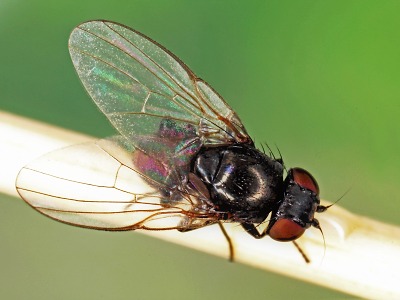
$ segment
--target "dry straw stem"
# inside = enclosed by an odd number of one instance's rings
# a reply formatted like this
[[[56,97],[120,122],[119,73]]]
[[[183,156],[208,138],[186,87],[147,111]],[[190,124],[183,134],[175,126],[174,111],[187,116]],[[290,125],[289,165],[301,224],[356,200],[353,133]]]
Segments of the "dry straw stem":
[[[299,240],[299,244],[311,259],[311,264],[306,264],[299,253],[291,243],[281,243],[273,241],[267,237],[259,241],[244,232],[235,224],[228,224],[227,230],[233,241],[235,249],[236,261],[262,269],[275,272],[334,289],[360,297],[379,299],[400,299],[400,228],[353,214],[335,205],[326,212],[317,216],[325,233],[326,246],[325,257],[323,240],[318,230],[312,228]],[[34,159],[53,150],[70,145],[85,142],[94,138],[34,121],[4,112],[0,112],[0,137],[1,141],[0,154],[0,192],[18,197],[15,188],[15,179],[20,169]],[[228,254],[228,246],[217,225],[204,228],[187,233],[181,233],[174,231],[152,232],[137,231],[139,232],[212,254],[227,258]]]

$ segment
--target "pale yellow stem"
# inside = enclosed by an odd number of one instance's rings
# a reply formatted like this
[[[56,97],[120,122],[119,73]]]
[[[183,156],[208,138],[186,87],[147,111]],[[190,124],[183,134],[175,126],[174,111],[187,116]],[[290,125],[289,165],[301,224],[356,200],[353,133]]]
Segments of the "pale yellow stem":
[[[266,270],[275,272],[331,288],[360,297],[379,299],[400,299],[400,228],[353,214],[336,205],[318,216],[325,235],[326,244],[325,257],[323,240],[319,231],[312,228],[297,242],[311,260],[311,264],[306,264],[300,254],[292,244],[276,242],[267,237],[261,240],[254,239],[235,224],[227,226],[227,230],[234,244],[236,261]],[[35,158],[48,152],[65,146],[92,140],[91,137],[34,121],[4,112],[0,112],[0,192],[16,196],[15,179],[20,169]],[[185,233],[173,231],[153,232],[141,232],[179,244],[227,258],[229,254],[227,243],[217,225]]]

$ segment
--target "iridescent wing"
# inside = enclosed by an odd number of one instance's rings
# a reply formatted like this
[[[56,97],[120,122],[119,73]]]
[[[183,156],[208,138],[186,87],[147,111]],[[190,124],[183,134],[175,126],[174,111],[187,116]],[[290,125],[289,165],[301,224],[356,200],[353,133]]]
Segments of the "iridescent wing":
[[[111,122],[121,135],[112,139],[65,148],[45,155],[22,169],[16,181],[17,190],[23,199],[38,211],[54,219],[78,226],[111,230],[146,229],[167,229],[190,230],[217,222],[220,218],[204,195],[189,186],[188,182],[190,161],[203,145],[223,145],[233,143],[252,143],[237,115],[207,83],[198,78],[177,58],[160,45],[136,31],[115,23],[104,21],[91,21],[80,25],[70,34],[69,47],[73,63],[82,82],[94,101]]]
[[[168,188],[146,176],[133,162],[132,156],[140,155],[139,151],[129,152],[122,148],[115,139],[108,139],[69,147],[54,151],[45,155],[26,166],[20,171],[16,183],[17,191],[26,202],[35,209],[45,215],[62,222],[83,227],[110,230],[132,230],[137,229],[160,230],[174,229],[183,230],[194,229],[216,222],[206,209],[193,211],[198,205],[205,206],[197,196],[183,193],[172,202],[164,197],[164,193]]]
[[[233,143],[248,143],[252,142],[239,118],[218,94],[205,82],[195,76],[183,62],[166,49],[149,38],[138,32],[119,24],[107,21],[90,21],[77,26],[70,35],[69,48],[73,63],[80,78],[91,97],[117,130],[136,148],[153,157],[159,157],[167,166],[173,166],[184,176],[191,159],[203,145],[221,145]]]

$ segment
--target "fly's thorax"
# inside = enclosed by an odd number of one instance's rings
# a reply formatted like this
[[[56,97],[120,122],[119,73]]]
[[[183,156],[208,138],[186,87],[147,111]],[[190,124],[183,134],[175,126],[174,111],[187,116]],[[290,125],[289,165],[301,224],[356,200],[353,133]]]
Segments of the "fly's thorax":
[[[247,144],[236,144],[223,147],[205,148],[201,150],[192,163],[192,170],[204,183],[208,188],[210,195],[210,201],[216,206],[216,210],[228,213],[234,221],[257,223],[264,221],[267,216],[275,207],[282,194],[283,172],[282,164],[277,161],[270,158],[258,150],[253,145]]]

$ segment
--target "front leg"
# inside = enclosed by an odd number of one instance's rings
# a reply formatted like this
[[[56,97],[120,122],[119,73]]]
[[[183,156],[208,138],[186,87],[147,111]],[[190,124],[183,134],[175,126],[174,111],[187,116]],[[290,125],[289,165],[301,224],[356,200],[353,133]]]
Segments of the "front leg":
[[[251,223],[241,223],[241,225],[245,230],[248,233],[254,237],[254,238],[259,239],[260,239],[267,235],[267,230],[265,230],[261,233],[259,233],[255,225]]]
[[[241,225],[246,231],[248,233],[254,237],[254,238],[259,239],[263,238],[266,234],[267,236],[268,228],[267,228],[261,233],[259,233],[257,229],[254,225],[255,224],[247,223],[241,223]],[[298,244],[293,240],[293,243],[302,256],[306,263],[310,263],[310,260],[306,254]],[[317,222],[316,225],[317,223],[316,227],[319,226]]]

